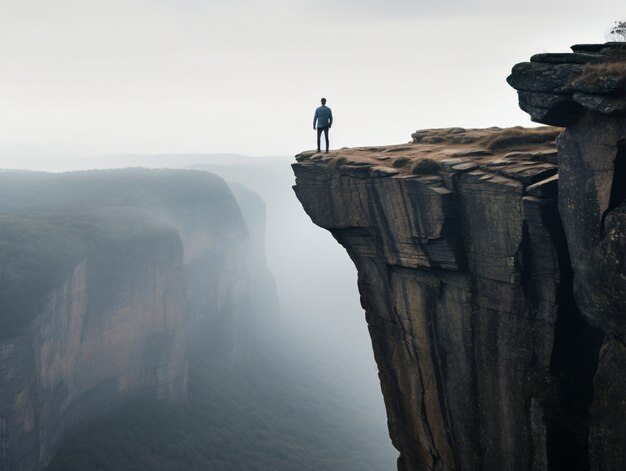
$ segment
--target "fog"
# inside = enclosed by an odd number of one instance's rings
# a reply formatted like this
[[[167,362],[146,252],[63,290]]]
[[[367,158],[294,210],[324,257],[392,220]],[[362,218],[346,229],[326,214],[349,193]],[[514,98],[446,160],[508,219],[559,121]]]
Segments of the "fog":
[[[3,69],[0,86],[0,167],[58,169],[63,159],[127,153],[239,153],[252,156],[289,155],[313,146],[312,113],[323,95],[336,114],[331,146],[336,147],[405,142],[416,128],[457,126],[470,127],[529,124],[528,116],[515,106],[516,94],[504,81],[513,64],[542,51],[565,51],[574,43],[603,41],[606,30],[624,12],[621,0],[590,3],[581,0],[542,2],[534,0],[522,4],[492,0],[443,2],[394,0],[315,2],[276,0],[261,3],[244,0],[225,2],[189,0],[74,1],[4,0],[0,3],[0,53]]]
[[[378,469],[376,462],[387,463],[382,469],[394,469],[396,453],[388,437],[385,410],[364,313],[359,303],[356,270],[346,252],[328,232],[314,225],[303,210],[292,189],[295,180],[291,168],[293,157],[254,158],[238,155],[161,154],[157,155],[124,155],[90,159],[80,163],[89,168],[107,168],[126,165],[171,168],[175,167],[202,170],[220,175],[233,186],[242,185],[258,194],[265,204],[265,252],[269,268],[275,279],[280,308],[278,323],[269,326],[279,330],[269,336],[269,342],[279,344],[277,355],[300,359],[302,371],[290,380],[306,387],[306,380],[324,385],[317,398],[326,404],[326,413],[343,417],[352,423],[343,424],[344,438],[368,449],[359,453],[369,458],[371,469]],[[308,398],[297,394],[290,398],[295,404]],[[354,450],[342,450],[347,457],[355,459]],[[302,428],[315,427],[315,424],[302,423]],[[341,469],[354,469],[348,465]],[[266,381],[274,381],[270,376]]]
[[[281,306],[289,325],[299,333],[300,340],[317,345],[316,349],[338,353],[338,360],[349,357],[362,365],[367,365],[369,373],[375,373],[369,339],[356,285],[356,271],[345,250],[339,246],[329,233],[313,224],[302,208],[291,188],[294,182],[290,158],[253,159],[244,164],[228,164],[228,159],[223,159],[221,164],[195,164],[191,168],[204,169],[225,177],[229,181],[242,183],[257,192],[265,200],[267,220],[266,245],[269,267],[276,278]]]
[[[189,353],[188,399],[182,403],[156,402],[151,396],[96,413],[84,407],[75,426],[70,427],[48,469],[54,471],[133,469],[142,470],[223,469],[392,470],[396,454],[389,441],[383,404],[362,311],[357,302],[356,273],[345,253],[325,231],[317,230],[304,214],[293,194],[289,159],[253,160],[230,156],[192,156],[199,170],[172,170],[185,156],[163,157],[165,170],[132,169],[60,173],[0,171],[0,274],[5,290],[0,297],[0,341],[12,342],[27,325],[38,335],[38,325],[52,322],[56,327],[45,348],[65,350],[71,331],[54,323],[39,304],[79,262],[90,266],[86,284],[87,315],[104,320],[85,325],[83,333],[72,338],[81,346],[102,335],[109,338],[93,370],[105,375],[116,355],[110,344],[125,349],[104,325],[140,322],[145,313],[131,292],[155,301],[148,286],[170,273],[170,265],[156,265],[150,256],[163,240],[182,240],[185,253],[184,280],[186,303],[161,303],[172,308],[174,317],[187,304],[188,340],[173,342]],[[138,330],[132,328],[127,332],[142,352],[142,329],[152,336],[149,323]],[[192,238],[200,226],[208,236],[206,249],[199,251]],[[1,392],[11,397],[12,382],[2,377]],[[12,413],[10,399],[0,410],[0,418]],[[77,366],[74,374],[79,388],[84,371]],[[55,399],[45,389],[41,394],[45,405]],[[267,281],[266,253],[275,284]],[[165,291],[179,292],[173,277]],[[160,358],[153,337],[151,358]],[[226,183],[214,174],[221,174],[230,181],[232,196]],[[106,162],[92,161],[91,167],[108,167]],[[16,429],[8,428],[9,435],[22,440]],[[118,318],[110,314],[119,308],[125,313]],[[176,373],[185,375],[186,369],[178,363]],[[21,366],[23,375],[33,374],[29,368]],[[75,381],[61,376],[60,385]],[[8,354],[9,366],[18,359]],[[69,303],[79,302],[71,292]]]
[[[385,413],[370,342],[356,284],[357,274],[348,256],[330,234],[312,224],[292,192],[291,156],[314,145],[313,110],[325,95],[336,119],[331,132],[331,148],[408,142],[411,132],[421,128],[532,125],[517,105],[516,93],[504,81],[512,66],[536,53],[566,51],[571,44],[602,41],[609,26],[624,13],[621,0],[609,0],[593,4],[580,0],[514,4],[492,0],[438,2],[398,0],[287,1],[113,0],[108,2],[63,0],[0,0],[0,56],[4,70],[0,79],[0,168],[60,171],[79,169],[141,167],[200,169],[255,191],[266,204],[265,247],[268,265],[275,279],[280,308],[273,342],[284,358],[292,354],[302,369],[302,390],[318,382],[317,399],[348,423],[342,433],[358,444],[349,452],[364,449],[391,470],[396,454],[388,438]],[[251,376],[249,384],[235,382],[224,370],[215,376],[239,390],[272,381],[261,374]],[[291,397],[295,404],[308,399],[305,393]],[[243,394],[239,401],[253,400]]]
[[[190,167],[211,171],[231,181],[242,183],[257,192],[266,203],[266,247],[269,266],[276,279],[283,324],[287,330],[287,337],[283,339],[293,351],[300,351],[318,366],[311,374],[323,381],[329,381],[346,394],[358,409],[358,414],[370,420],[363,422],[380,441],[369,444],[371,453],[388,464],[388,469],[393,469],[395,452],[387,436],[385,412],[369,336],[356,284],[356,270],[345,251],[328,232],[314,225],[302,209],[292,190],[294,179],[290,166],[291,158],[270,158],[249,160],[242,164],[229,163],[228,158],[214,158],[214,164],[195,164]],[[360,433],[353,428],[349,433]]]
[[[13,393],[25,397],[19,378],[42,374],[38,366],[29,365],[12,347],[23,338],[37,354],[40,348],[72,366],[55,378],[56,390],[72,387],[78,392],[66,395],[68,406],[85,401],[67,430],[69,412],[63,411],[48,425],[45,410],[57,397],[44,387],[39,394],[43,408],[32,405],[37,431],[64,437],[48,469],[52,471],[222,469],[382,470],[392,468],[396,453],[389,442],[384,411],[362,313],[356,302],[355,274],[344,253],[334,245],[328,246],[328,234],[313,229],[292,195],[290,167],[285,159],[252,162],[240,157],[245,164],[216,165],[225,158],[194,156],[205,164],[195,166],[210,169],[230,179],[230,188],[220,176],[202,170],[132,169],[54,173],[0,170],[0,278],[4,289],[0,295],[0,344],[4,353],[3,368],[19,374],[0,377],[0,393],[10,399],[0,404],[0,418],[4,421],[14,413]],[[157,377],[165,364],[189,383],[186,399],[156,401],[150,389],[152,373],[138,382],[143,391],[133,402],[134,393],[123,390],[125,378],[136,370],[125,361],[141,363],[140,371],[152,372],[151,362],[158,361]],[[16,448],[28,445],[21,428],[10,423],[6,432],[12,441],[0,464],[12,468]],[[53,301],[60,291],[71,307],[72,329],[57,318],[65,309]],[[67,289],[80,271],[81,265],[87,272],[82,289]],[[264,194],[267,204],[250,189],[234,181],[235,177]],[[171,356],[173,350],[187,352],[182,363]],[[268,276],[264,241],[267,237],[267,258],[275,276]],[[161,315],[172,319],[168,330],[159,321]],[[171,168],[185,157],[172,155]],[[121,391],[110,387],[122,383]]]

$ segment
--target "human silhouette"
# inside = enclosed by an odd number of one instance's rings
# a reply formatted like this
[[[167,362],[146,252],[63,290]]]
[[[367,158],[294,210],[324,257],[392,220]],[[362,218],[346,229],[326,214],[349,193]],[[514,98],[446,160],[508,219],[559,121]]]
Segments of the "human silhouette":
[[[313,122],[313,130],[317,129],[317,151],[321,153],[320,142],[321,134],[324,133],[326,146],[326,154],[329,150],[329,129],[331,128],[333,120],[332,112],[330,108],[326,106],[326,98],[321,98],[321,106],[316,109]]]

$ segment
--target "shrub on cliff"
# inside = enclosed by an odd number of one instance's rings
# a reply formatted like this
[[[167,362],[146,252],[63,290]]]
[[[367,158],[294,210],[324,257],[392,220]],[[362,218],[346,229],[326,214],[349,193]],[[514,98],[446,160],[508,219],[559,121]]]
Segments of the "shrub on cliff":
[[[482,143],[489,150],[494,151],[515,146],[522,146],[528,144],[549,144],[553,143],[558,135],[562,132],[561,128],[547,126],[543,126],[535,128],[524,128],[519,126],[510,128],[502,129],[489,135]]]
[[[411,161],[411,159],[407,157],[399,157],[393,161],[392,166],[395,168],[402,168],[407,166]]]
[[[626,72],[626,61],[622,60],[621,61],[593,64],[585,64],[583,67],[583,72],[577,80],[571,85],[576,86],[580,86],[588,83],[587,87],[592,86],[596,82],[602,82],[603,86],[609,87],[613,87],[617,89],[624,87]]]
[[[440,167],[439,163],[432,159],[428,158],[424,158],[416,161],[413,165],[411,170],[413,174],[435,174],[439,171]]]
[[[612,26],[606,34],[606,38],[608,41],[621,42],[626,41],[626,21],[622,20],[616,20]]]

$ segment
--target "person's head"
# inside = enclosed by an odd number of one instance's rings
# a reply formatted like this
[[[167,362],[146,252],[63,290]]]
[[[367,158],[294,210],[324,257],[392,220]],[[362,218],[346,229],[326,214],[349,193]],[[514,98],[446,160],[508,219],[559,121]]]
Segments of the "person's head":
[[[324,105],[325,105],[327,100],[325,99],[327,98],[321,98],[321,104]]]

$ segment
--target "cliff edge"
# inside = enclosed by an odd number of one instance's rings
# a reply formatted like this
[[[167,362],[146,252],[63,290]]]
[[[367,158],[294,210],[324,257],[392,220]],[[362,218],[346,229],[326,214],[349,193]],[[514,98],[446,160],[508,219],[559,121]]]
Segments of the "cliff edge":
[[[599,330],[603,338],[597,371],[593,379],[593,399],[590,410],[589,455],[593,469],[626,469],[626,306],[626,43],[621,43],[574,45],[570,54],[543,54],[531,57],[531,62],[516,65],[507,81],[518,90],[521,108],[528,112],[534,121],[546,123],[558,122],[568,127],[558,138],[559,168],[558,210],[565,231],[573,274],[573,298],[584,319]]]
[[[502,469],[621,469],[626,465],[624,439],[625,388],[623,335],[626,271],[624,181],[622,157],[626,123],[618,107],[598,108],[597,102],[623,103],[622,89],[611,88],[607,93],[592,92],[595,81],[605,83],[605,70],[614,68],[624,47],[612,45],[575,47],[573,54],[542,55],[515,67],[509,82],[520,88],[520,105],[538,121],[568,128],[444,129],[417,131],[408,145],[344,149],[327,154],[308,152],[297,155],[295,193],[314,222],[330,231],[346,249],[358,269],[358,285],[369,328],[387,410],[391,439],[400,453],[399,470]],[[584,97],[565,87],[576,79],[570,72],[578,67],[588,87]]]

